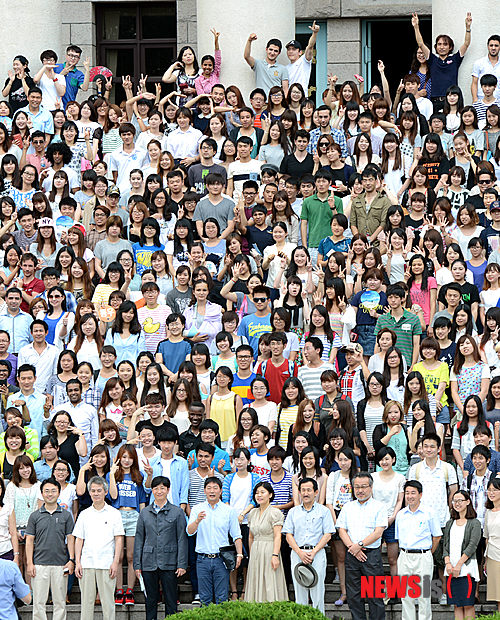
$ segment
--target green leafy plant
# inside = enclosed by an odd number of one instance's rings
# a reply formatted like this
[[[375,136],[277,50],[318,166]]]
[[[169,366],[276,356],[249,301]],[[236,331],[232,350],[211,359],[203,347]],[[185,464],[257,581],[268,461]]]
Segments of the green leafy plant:
[[[174,616],[170,616],[169,619],[184,620],[304,620],[325,620],[324,615],[317,609],[291,602],[256,603],[252,602],[234,601],[224,603],[221,605],[211,605],[207,607],[192,609],[179,613]]]

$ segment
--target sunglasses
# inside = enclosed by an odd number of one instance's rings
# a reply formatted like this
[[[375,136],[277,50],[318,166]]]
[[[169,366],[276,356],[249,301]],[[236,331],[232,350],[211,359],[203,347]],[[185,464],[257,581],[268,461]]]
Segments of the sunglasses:
[[[254,303],[262,303],[266,302],[268,298],[267,297],[263,298],[258,297],[260,298],[254,298]]]

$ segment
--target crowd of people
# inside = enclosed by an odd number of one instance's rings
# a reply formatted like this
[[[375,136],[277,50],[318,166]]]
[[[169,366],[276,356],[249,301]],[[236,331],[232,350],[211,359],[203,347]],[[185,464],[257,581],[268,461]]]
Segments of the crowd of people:
[[[500,602],[500,341],[500,88],[500,35],[489,37],[486,57],[474,63],[471,88],[473,104],[466,107],[457,71],[471,41],[472,16],[465,17],[465,41],[456,53],[450,36],[438,35],[433,51],[421,38],[417,14],[412,15],[417,51],[400,85],[388,85],[383,62],[378,63],[381,81],[364,94],[362,76],[339,85],[333,75],[318,107],[307,95],[318,26],[314,21],[306,50],[294,39],[285,46],[289,65],[277,64],[283,42],[270,39],[264,60],[252,57],[252,33],[243,54],[256,79],[247,105],[238,86],[220,84],[223,51],[214,28],[214,54],[198,58],[186,45],[161,80],[174,88],[168,95],[148,92],[144,77],[135,91],[130,77],[123,78],[126,101],[110,104],[111,79],[97,79],[98,93],[77,104],[77,92],[89,90],[90,60],[77,69],[83,50],[71,45],[62,64],[53,50],[41,52],[42,67],[32,79],[27,58],[16,56],[0,101],[0,353],[0,562],[6,578],[0,585],[28,603],[32,591],[34,620],[44,620],[49,589],[55,614],[64,619],[75,577],[80,580],[82,620],[91,620],[97,600],[106,620],[113,619],[116,606],[133,605],[137,580],[146,595],[146,620],[155,620],[161,589],[167,615],[177,610],[177,580],[188,572],[195,605],[229,600],[286,601],[292,583],[296,601],[324,610],[328,544],[340,589],[337,607],[348,604],[354,620],[366,618],[360,578],[384,574],[381,551],[384,543],[391,575],[438,575],[444,588],[439,603],[455,605],[455,618],[473,618],[478,583],[487,582],[487,600]],[[369,598],[370,620],[383,619],[388,599]],[[430,597],[419,597],[419,618],[431,618]],[[414,601],[403,598],[403,620],[415,617]]]

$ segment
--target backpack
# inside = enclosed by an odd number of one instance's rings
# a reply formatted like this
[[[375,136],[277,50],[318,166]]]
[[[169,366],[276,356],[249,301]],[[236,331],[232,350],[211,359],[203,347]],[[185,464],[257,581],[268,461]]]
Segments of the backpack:
[[[294,377],[295,362],[291,361],[292,360],[287,360],[288,362],[288,369],[290,377]],[[265,377],[266,367],[267,369],[267,362],[270,360],[264,360],[261,364],[261,376]]]
[[[445,465],[444,471],[444,475],[447,495],[448,495],[449,479],[449,471],[448,467],[453,467],[446,462],[444,460],[443,462]],[[420,461],[417,465],[415,471],[415,478],[418,482],[423,462],[423,461]]]
[[[319,397],[318,404],[319,408],[321,409],[325,399],[326,395],[327,394],[324,394]],[[343,394],[342,394],[340,398],[340,400],[346,400],[347,398],[347,396]]]

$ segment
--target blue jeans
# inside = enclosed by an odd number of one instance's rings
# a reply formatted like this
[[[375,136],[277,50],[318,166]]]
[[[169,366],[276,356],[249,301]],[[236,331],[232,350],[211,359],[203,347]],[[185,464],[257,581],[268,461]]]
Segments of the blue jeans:
[[[438,422],[444,424],[449,424],[450,422],[450,414],[448,406],[444,406],[440,412],[437,412],[436,417],[436,422]]]
[[[213,602],[219,604],[228,600],[229,582],[230,573],[226,568],[221,557],[211,558],[198,554],[196,563],[200,600],[203,605],[208,605]]]

